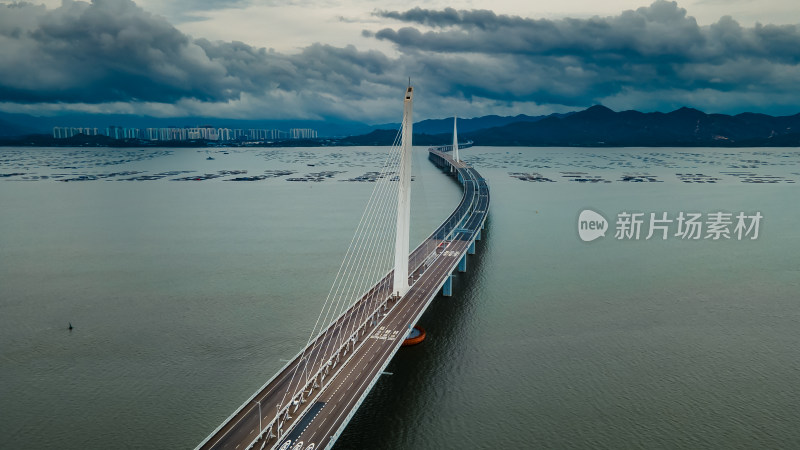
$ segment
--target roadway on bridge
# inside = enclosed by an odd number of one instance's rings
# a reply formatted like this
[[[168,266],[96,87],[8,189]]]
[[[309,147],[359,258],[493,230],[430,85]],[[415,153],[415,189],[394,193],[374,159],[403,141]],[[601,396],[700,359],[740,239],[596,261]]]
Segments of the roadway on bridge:
[[[463,181],[464,191],[461,202],[448,219],[409,256],[411,289],[400,300],[389,300],[388,308],[357,340],[352,350],[341,356],[344,360],[331,370],[332,376],[320,391],[309,394],[305,403],[298,404],[284,424],[282,438],[260,439],[253,448],[281,448],[290,441],[292,450],[302,441],[305,450],[313,443],[316,449],[327,448],[350,419],[350,415],[367,394],[385,366],[400,346],[410,327],[414,325],[464,255],[485,221],[489,201],[488,186],[478,172],[461,162],[454,162],[447,154],[431,151],[432,156],[440,158],[456,168]],[[390,295],[392,275],[391,271],[364,296],[313,341],[309,348],[296,357],[206,440],[197,448],[244,450],[276,416],[279,406],[286,407],[286,392],[297,392],[306,382],[303,372],[315,373],[340,350],[338,344],[353,334],[359,324],[354,318],[361,317]],[[429,256],[433,251],[439,255],[431,262]]]
[[[454,240],[445,249],[434,265],[413,285],[409,291],[388,314],[377,329],[369,336],[367,344],[360,347],[352,359],[333,381],[320,399],[325,405],[320,413],[294,441],[292,447],[299,441],[305,442],[303,448],[314,442],[316,448],[325,448],[333,435],[343,426],[348,414],[367,391],[370,383],[383,369],[383,363],[390,359],[409,331],[409,325],[414,323],[428,305],[432,295],[436,293],[469,246],[469,241]],[[332,410],[330,414],[324,414],[327,407]]]

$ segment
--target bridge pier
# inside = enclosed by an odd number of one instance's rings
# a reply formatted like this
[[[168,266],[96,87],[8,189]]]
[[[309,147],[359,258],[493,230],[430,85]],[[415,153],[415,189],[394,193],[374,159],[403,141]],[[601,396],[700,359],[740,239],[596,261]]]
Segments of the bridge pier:
[[[458,265],[458,271],[461,272],[466,272],[466,268],[467,258],[466,253],[459,262]]]
[[[453,276],[451,273],[447,278],[443,286],[442,291],[443,296],[448,297],[452,296],[452,282]]]
[[[480,241],[481,239],[481,230],[483,229],[483,225],[482,224],[481,229],[479,229],[475,239],[476,241]]]
[[[473,255],[476,253],[475,242],[473,240],[468,248],[467,254]]]

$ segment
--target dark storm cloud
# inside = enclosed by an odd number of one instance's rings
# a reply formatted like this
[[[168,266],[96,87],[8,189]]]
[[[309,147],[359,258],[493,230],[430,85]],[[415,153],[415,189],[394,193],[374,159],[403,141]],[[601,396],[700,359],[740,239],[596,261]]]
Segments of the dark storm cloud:
[[[543,104],[552,110],[574,109],[600,102],[615,108],[666,109],[684,105],[724,112],[738,112],[744,109],[775,112],[775,104],[794,110],[800,101],[800,33],[797,27],[764,25],[744,27],[727,17],[709,26],[700,26],[673,2],[658,1],[647,7],[604,18],[548,20],[499,15],[489,11],[428,10],[417,8],[404,12],[378,12],[382,18],[402,21],[407,25],[363,34],[396,44],[402,55],[392,58],[378,51],[360,51],[355,48],[314,44],[291,56],[238,42],[213,42],[184,35],[163,18],[144,11],[129,0],[96,0],[90,3],[67,0],[56,10],[25,3],[0,4],[0,103],[18,105],[90,105],[121,104],[172,110],[164,114],[231,114],[261,114],[272,117],[345,117],[370,121],[387,112],[386,101],[401,95],[409,74],[426,100],[420,107],[420,117],[449,115],[454,107],[469,107],[476,114],[526,112]]]
[[[214,102],[236,99],[243,94],[259,95],[277,90],[288,92],[313,91],[318,94],[367,95],[357,89],[362,82],[380,83],[382,74],[390,62],[379,52],[360,52],[352,47],[338,48],[317,44],[307,47],[298,55],[286,55],[257,48],[238,42],[213,42],[184,35],[161,17],[149,14],[128,0],[96,0],[91,3],[65,1],[60,8],[50,10],[28,4],[0,5],[0,52],[4,68],[0,75],[0,99],[12,102],[71,102],[94,103],[125,101],[173,102],[186,98]]]
[[[29,5],[6,6],[0,28],[0,39],[5,57],[11,61],[0,74],[0,98],[12,101],[69,101],[99,102],[130,99],[171,101],[186,96],[209,100],[229,98],[235,89],[235,80],[226,79],[226,68],[207,57],[189,38],[178,31],[162,18],[148,14],[129,1],[96,0],[92,5],[81,2],[64,2],[60,8],[47,10]],[[14,27],[17,18],[29,28]]]
[[[624,12],[620,16],[604,18],[548,20],[499,15],[487,10],[457,11],[449,8],[443,11],[435,11],[416,8],[406,12],[378,12],[379,16],[444,29],[424,33],[415,28],[384,29],[376,33],[376,37],[394,42],[402,47],[436,51],[463,52],[509,53],[524,55],[570,55],[599,57],[662,58],[680,61],[713,59],[720,60],[743,56],[760,57],[795,63],[800,61],[797,45],[800,41],[800,30],[795,26],[756,25],[752,28],[744,28],[727,16],[711,26],[702,27],[674,2],[660,0],[650,6]]]
[[[158,12],[165,15],[174,23],[180,23],[207,20],[203,15],[204,12],[227,9],[237,9],[246,7],[252,4],[252,0],[171,0],[162,2],[157,5]]]
[[[632,92],[681,91],[723,92],[745,90],[770,94],[780,91],[797,98],[800,31],[797,26],[758,25],[744,28],[728,16],[709,26],[701,26],[674,2],[660,0],[647,7],[604,18],[548,20],[499,15],[485,10],[457,11],[450,8],[440,11],[417,8],[403,12],[377,12],[378,16],[415,24],[422,27],[385,28],[373,34],[376,38],[394,43],[402,51],[420,61],[423,55],[466,55],[457,64],[478,65],[486,69],[484,76],[463,87],[464,96],[478,95],[491,98],[520,98],[540,102],[552,102],[569,105],[586,105],[613,96]],[[497,70],[498,65],[515,77],[510,77]],[[479,74],[479,66],[468,69]],[[452,59],[444,58],[444,66]]]

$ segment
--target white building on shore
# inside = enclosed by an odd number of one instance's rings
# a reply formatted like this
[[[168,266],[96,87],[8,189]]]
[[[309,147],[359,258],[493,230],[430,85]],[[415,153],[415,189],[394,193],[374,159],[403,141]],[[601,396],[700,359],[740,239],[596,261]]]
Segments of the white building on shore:
[[[104,135],[116,140],[129,139],[138,139],[154,141],[178,141],[201,140],[227,142],[236,141],[272,141],[286,139],[314,139],[318,137],[317,131],[313,129],[292,129],[285,131],[274,129],[241,129],[217,128],[212,126],[186,127],[143,128],[144,129],[113,126],[103,129],[93,128],[53,127],[53,138],[58,139],[66,139],[81,134],[88,136]]]

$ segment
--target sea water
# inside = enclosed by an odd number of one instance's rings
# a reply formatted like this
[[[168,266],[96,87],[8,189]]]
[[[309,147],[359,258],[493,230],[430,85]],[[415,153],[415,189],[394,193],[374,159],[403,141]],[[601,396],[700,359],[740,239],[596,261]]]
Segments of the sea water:
[[[339,449],[476,448],[791,448],[799,445],[800,308],[797,294],[800,277],[798,192],[800,151],[791,149],[590,149],[474,147],[460,152],[488,181],[492,194],[489,221],[465,274],[456,274],[453,297],[435,299],[420,323],[428,332],[424,344],[400,350],[337,443]],[[387,148],[348,147],[293,149],[172,149],[0,148],[0,448],[193,448],[304,346],[374,185],[360,176],[379,170]],[[682,239],[671,231],[668,238],[616,239],[614,231],[619,214],[708,213],[761,213],[758,239]],[[419,243],[459,202],[460,186],[427,161],[424,148],[415,148],[411,244]],[[578,215],[589,208],[609,220],[606,236],[589,243],[578,238]]]

